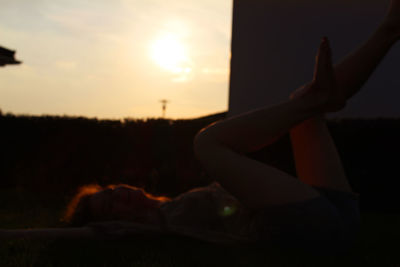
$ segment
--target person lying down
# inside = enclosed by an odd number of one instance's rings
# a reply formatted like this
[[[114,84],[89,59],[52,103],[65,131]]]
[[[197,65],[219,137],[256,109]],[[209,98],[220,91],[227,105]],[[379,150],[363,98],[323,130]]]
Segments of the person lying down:
[[[107,238],[118,239],[140,234],[151,235],[175,234],[187,236],[210,242],[230,244],[257,243],[318,253],[335,254],[348,251],[355,243],[360,227],[359,194],[354,192],[347,178],[339,154],[326,123],[325,114],[342,110],[350,98],[357,94],[392,46],[400,39],[400,0],[391,0],[387,13],[380,25],[366,41],[337,64],[333,66],[331,46],[327,37],[322,38],[317,54],[313,80],[293,92],[287,101],[249,111],[211,124],[199,131],[194,138],[194,154],[209,175],[215,182],[207,186],[193,189],[172,199],[147,193],[143,189],[123,184],[103,187],[92,185],[82,187],[68,206],[64,219],[70,227],[62,229],[0,230],[0,238]],[[284,133],[290,134],[295,162],[297,177],[266,164],[246,157],[246,153],[255,151],[277,140]]]
[[[213,123],[200,131],[194,138],[194,154],[215,182],[205,187],[195,188],[172,199],[153,195],[140,188],[123,184],[106,186],[90,185],[82,187],[69,204],[63,220],[71,227],[63,229],[1,230],[0,238],[94,238],[117,239],[142,234],[148,235],[173,234],[188,236],[211,242],[230,244],[256,243],[319,253],[335,254],[345,252],[352,246],[359,229],[360,220],[357,195],[350,186],[326,126],[323,115],[328,112],[334,112],[344,108],[347,94],[337,88],[331,60],[331,52],[328,39],[323,37],[318,51],[313,82],[294,91],[289,100],[274,106],[259,109]],[[250,159],[245,154],[272,142],[284,131],[290,131],[298,176],[294,177],[267,164]],[[300,133],[298,127],[305,127]]]
[[[78,239],[82,238],[95,239],[123,239],[138,236],[146,236],[151,237],[163,235],[176,235],[189,237],[208,242],[223,244],[239,244],[253,242],[255,237],[250,234],[251,213],[245,209],[241,203],[221,187],[219,183],[215,182],[207,186],[196,188],[182,194],[172,199],[162,196],[155,196],[140,188],[124,184],[103,186],[96,185],[87,185],[80,188],[75,196],[68,205],[62,220],[67,224],[68,228],[21,229],[9,230],[0,230],[0,239],[20,238],[37,239]]]

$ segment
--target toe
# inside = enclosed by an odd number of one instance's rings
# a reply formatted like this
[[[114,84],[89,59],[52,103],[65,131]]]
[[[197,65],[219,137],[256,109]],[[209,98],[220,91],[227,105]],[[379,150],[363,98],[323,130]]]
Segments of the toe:
[[[333,72],[332,59],[332,55],[330,46],[328,38],[324,37],[323,37],[318,51],[316,59],[316,63],[314,77],[315,80],[318,81],[330,82]]]
[[[324,43],[325,59],[325,66],[328,71],[329,71],[333,68],[332,59],[332,51],[330,45],[330,43],[327,37],[324,37]]]

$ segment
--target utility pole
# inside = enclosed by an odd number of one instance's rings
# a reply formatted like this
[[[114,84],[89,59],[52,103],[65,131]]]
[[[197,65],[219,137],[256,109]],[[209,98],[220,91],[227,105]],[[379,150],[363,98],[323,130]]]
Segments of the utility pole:
[[[169,102],[171,102],[165,99],[159,101],[162,103],[162,117],[165,118],[166,106],[167,103]]]

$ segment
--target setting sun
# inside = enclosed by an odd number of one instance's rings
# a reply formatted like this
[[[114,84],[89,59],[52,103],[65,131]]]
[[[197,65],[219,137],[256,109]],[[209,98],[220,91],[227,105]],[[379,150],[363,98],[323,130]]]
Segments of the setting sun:
[[[172,34],[168,34],[163,36],[158,39],[152,44],[151,51],[151,55],[153,60],[161,67],[165,69],[174,73],[187,73],[191,71],[188,62],[189,61],[186,48],[183,44],[179,39],[179,38]]]
[[[15,51],[15,58],[23,63],[0,68],[0,114],[11,114],[84,116],[108,119],[157,117],[163,114],[160,99],[168,99],[167,118],[192,118],[227,110],[229,75],[218,70],[229,68],[229,54],[231,41],[233,0],[213,1],[197,1],[193,0],[177,1],[154,0],[148,1],[125,0],[117,1],[83,1],[79,0],[57,1],[41,1],[19,0],[17,1],[0,1],[0,34],[2,38],[0,46]]]

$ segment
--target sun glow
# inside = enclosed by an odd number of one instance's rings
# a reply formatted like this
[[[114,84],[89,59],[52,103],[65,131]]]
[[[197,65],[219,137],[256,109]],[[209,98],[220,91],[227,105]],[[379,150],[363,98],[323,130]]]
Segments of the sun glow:
[[[157,39],[153,44],[151,48],[151,55],[153,60],[161,67],[165,69],[174,73],[179,74],[190,73],[192,69],[191,69],[187,52],[186,48],[182,42],[180,41],[178,37],[172,34],[166,34]]]

